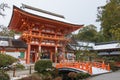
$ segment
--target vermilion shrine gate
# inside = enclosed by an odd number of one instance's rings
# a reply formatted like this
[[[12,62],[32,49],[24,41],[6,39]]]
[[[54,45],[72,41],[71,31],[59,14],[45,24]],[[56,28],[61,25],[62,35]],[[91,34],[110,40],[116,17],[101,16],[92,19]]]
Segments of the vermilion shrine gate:
[[[49,12],[45,11],[43,11],[43,14],[47,13],[47,15],[54,17],[55,17],[55,19],[49,18],[51,17],[44,16],[40,16],[33,14],[27,12],[15,6],[13,8],[13,13],[11,21],[9,25],[9,29],[14,30],[18,32],[21,32],[21,37],[19,38],[26,42],[28,46],[26,51],[26,55],[25,60],[26,58],[26,63],[29,64],[31,62],[36,62],[39,58],[40,60],[39,56],[46,57],[50,59],[54,62],[56,62],[60,59],[57,59],[56,55],[58,55],[58,53],[61,53],[62,57],[61,57],[64,61],[65,57],[65,47],[69,40],[69,39],[64,36],[68,34],[69,34],[74,31],[82,27],[84,25],[78,25],[72,24],[66,21],[63,16]],[[34,7],[26,6],[27,7],[33,9],[33,8]],[[34,9],[38,10],[40,9],[35,8]]]

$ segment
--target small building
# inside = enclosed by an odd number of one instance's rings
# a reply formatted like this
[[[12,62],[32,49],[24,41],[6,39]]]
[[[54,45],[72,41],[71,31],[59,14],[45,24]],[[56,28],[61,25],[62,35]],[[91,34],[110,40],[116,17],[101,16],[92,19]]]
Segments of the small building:
[[[95,43],[93,42],[80,41],[73,39],[72,38],[70,43],[68,43],[67,47],[68,51],[75,52],[73,51],[80,50],[94,50]]]
[[[88,49],[86,50],[96,51],[98,55],[103,56],[116,56],[120,55],[120,43],[118,41],[104,42],[99,43],[87,42],[80,41],[74,40],[74,43],[72,43],[68,44],[69,48],[69,50],[73,51],[76,50],[83,50]]]
[[[25,55],[27,47],[27,45],[24,41],[11,38],[11,37],[0,36],[0,53],[5,53],[10,55],[16,58],[20,58],[24,60],[25,59]]]
[[[112,42],[108,42],[96,43],[94,47],[93,45],[93,49],[98,52],[98,55],[105,56],[116,56],[120,55],[120,43],[117,41],[110,41]]]
[[[81,51],[81,55],[82,55],[86,52],[83,51],[87,51],[85,50],[93,52],[94,51],[93,48],[95,44],[96,43],[90,42],[80,41],[73,39],[71,39],[71,42],[67,44],[67,50],[68,54],[67,55],[67,59],[72,60],[70,59],[77,57],[75,56],[78,51]]]

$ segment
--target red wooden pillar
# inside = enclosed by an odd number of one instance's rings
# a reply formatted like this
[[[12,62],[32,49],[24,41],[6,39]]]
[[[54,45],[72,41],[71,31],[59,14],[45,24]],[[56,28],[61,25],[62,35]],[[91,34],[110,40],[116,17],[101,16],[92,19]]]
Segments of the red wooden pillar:
[[[40,41],[39,47],[38,58],[39,61],[42,54],[41,53],[41,43]]]
[[[35,63],[37,61],[38,53],[37,51],[35,54]]]
[[[28,46],[26,57],[26,64],[30,64],[30,53],[31,45],[29,43]]]
[[[65,47],[63,45],[62,49],[63,57],[63,61],[65,61],[65,54],[66,56],[65,51]]]
[[[92,76],[92,65],[90,65],[89,68],[89,72]]]
[[[2,48],[1,53],[4,53],[2,54],[6,53],[5,48]]]
[[[105,69],[105,64],[103,60],[102,65],[102,69]]]
[[[27,53],[27,49],[24,53],[25,54],[24,57],[25,61],[27,57],[26,58]]]
[[[55,58],[55,64],[57,61],[57,54],[58,50],[57,45],[57,40],[55,43],[55,54],[54,52]],[[57,38],[57,30],[55,30],[55,36],[53,37]]]
[[[39,43],[39,47],[38,56],[38,60],[42,59],[41,58],[42,52],[41,46],[42,42],[42,39],[40,39]],[[41,28],[39,30],[39,36],[42,36],[41,32],[43,27],[45,26],[44,25],[40,26]]]
[[[110,71],[110,65],[108,63],[107,70]]]
[[[57,61],[57,51],[58,53],[57,43],[55,46],[55,64]]]
[[[52,55],[52,51],[50,51],[50,58],[52,62],[53,60]]]

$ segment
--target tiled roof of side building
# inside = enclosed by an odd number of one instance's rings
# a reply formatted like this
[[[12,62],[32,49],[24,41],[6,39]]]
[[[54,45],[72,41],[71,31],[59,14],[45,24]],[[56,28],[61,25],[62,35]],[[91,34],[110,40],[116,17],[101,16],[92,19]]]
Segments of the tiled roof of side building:
[[[105,42],[95,43],[95,45],[100,45],[109,44],[116,43],[120,43],[120,41],[111,41],[109,42]]]
[[[119,41],[113,41],[109,42],[97,43],[94,47],[93,46],[94,50],[99,50],[112,49],[116,49],[120,48],[120,44]]]
[[[24,41],[16,39],[13,39],[12,42],[12,47],[17,48],[27,48],[27,45]]]
[[[12,48],[27,48],[27,44],[23,41],[18,39],[14,39],[9,37],[0,36],[0,47],[5,47],[9,48],[7,47]]]

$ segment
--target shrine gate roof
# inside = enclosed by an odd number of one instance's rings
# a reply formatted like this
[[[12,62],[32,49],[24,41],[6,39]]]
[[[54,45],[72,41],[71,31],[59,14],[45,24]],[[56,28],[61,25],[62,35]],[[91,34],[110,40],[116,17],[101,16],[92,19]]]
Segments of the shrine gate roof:
[[[37,24],[38,25],[45,24],[54,26],[56,28],[65,28],[63,29],[67,31],[66,34],[70,33],[84,26],[82,25],[74,24],[68,21],[63,18],[47,14],[41,13],[39,11],[40,15],[38,15],[34,14],[39,12],[34,12],[34,11],[30,13],[30,12],[23,10],[15,6],[13,6],[13,12],[12,17],[10,23],[8,27],[11,29],[18,31],[23,31],[23,27],[22,27],[25,23],[27,26],[27,23]]]

